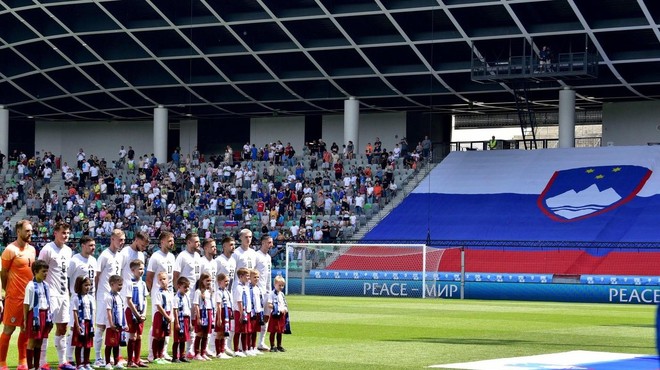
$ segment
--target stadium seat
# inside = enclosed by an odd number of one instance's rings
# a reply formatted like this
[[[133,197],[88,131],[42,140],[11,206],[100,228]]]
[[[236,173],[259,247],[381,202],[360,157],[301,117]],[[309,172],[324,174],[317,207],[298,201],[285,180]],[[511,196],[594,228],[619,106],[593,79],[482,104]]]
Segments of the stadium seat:
[[[289,270],[295,271],[299,271],[300,269],[300,268],[298,264],[298,260],[290,260],[289,263]]]

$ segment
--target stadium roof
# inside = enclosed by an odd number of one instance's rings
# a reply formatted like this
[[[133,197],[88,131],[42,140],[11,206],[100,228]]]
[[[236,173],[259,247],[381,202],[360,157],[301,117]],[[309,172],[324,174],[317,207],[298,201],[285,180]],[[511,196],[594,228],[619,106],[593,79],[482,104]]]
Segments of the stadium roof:
[[[557,53],[594,48],[600,56],[598,78],[573,81],[546,81],[534,86],[531,98],[539,108],[556,109],[559,88],[566,85],[576,86],[579,109],[600,108],[603,102],[660,99],[660,1],[636,0],[281,0],[125,0],[0,0],[0,105],[6,106],[14,119],[26,118],[79,120],[150,119],[157,104],[170,108],[170,117],[217,117],[230,115],[323,114],[342,112],[344,99],[353,95],[361,101],[363,111],[430,111],[463,113],[512,111],[513,107],[512,87],[504,83],[484,84],[471,81],[471,56],[478,55],[490,60],[520,54],[524,43],[537,50],[547,44]]]

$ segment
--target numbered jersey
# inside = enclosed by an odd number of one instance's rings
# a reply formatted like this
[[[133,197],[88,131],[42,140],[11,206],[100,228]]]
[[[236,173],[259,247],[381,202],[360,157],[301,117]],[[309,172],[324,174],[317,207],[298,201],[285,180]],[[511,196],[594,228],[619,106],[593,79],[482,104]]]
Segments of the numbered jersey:
[[[94,297],[95,293],[94,284],[96,273],[97,262],[95,257],[91,256],[86,258],[78,253],[71,258],[67,272],[69,279],[69,287],[70,291],[73,295],[75,283],[78,277],[88,277],[92,284],[92,288],[89,294]]]
[[[156,294],[159,293],[157,275],[163,271],[167,273],[169,282],[168,287],[168,292],[173,293],[173,275],[175,260],[174,255],[171,253],[164,254],[160,249],[152,254],[148,261],[147,272],[153,272],[154,274],[153,284],[149,288],[153,299]],[[153,306],[153,300],[152,301]]]
[[[243,267],[249,269],[254,269],[256,266],[256,251],[250,247],[246,251],[239,247],[235,249],[234,253],[232,256],[236,262],[236,270]]]
[[[209,260],[206,256],[200,257],[200,273],[207,273],[211,276],[212,280],[212,291],[215,292],[217,287],[217,262],[213,259]]]
[[[143,252],[134,250],[127,244],[119,253],[121,256],[122,265],[121,270],[121,275],[124,280],[124,285],[129,284],[133,276],[130,267],[131,262],[135,260],[139,260],[145,263],[145,256]]]
[[[189,281],[192,288],[199,278],[201,266],[200,263],[201,258],[198,252],[191,253],[186,250],[182,250],[176,258],[174,267],[174,271],[179,272],[180,276],[186,277]]]
[[[236,269],[236,262],[232,256],[228,257],[222,254],[214,260],[217,262],[217,274],[223,273],[228,276],[230,280],[229,289],[231,290],[233,283],[235,273]]]
[[[246,268],[249,270],[254,269],[256,265],[256,251],[249,246],[247,250],[243,250],[241,246],[240,248],[236,248],[232,257],[236,261],[235,268],[237,272],[241,268]],[[234,279],[232,283],[232,291],[236,287],[238,283],[238,279]]]
[[[53,242],[48,242],[42,249],[38,258],[48,263],[49,268],[45,280],[46,285],[49,289],[49,296],[69,297],[69,291],[67,270],[72,256],[72,250],[65,244],[59,247]]]
[[[261,251],[256,251],[256,264],[255,268],[259,273],[259,281],[258,285],[261,291],[266,294],[272,290],[271,285],[271,281],[272,259],[270,255]]]
[[[106,294],[110,294],[110,289],[109,278],[113,275],[120,275],[121,271],[121,257],[119,253],[114,253],[108,248],[102,252],[97,261],[96,273],[98,276],[98,284],[96,294],[97,301],[102,301]]]

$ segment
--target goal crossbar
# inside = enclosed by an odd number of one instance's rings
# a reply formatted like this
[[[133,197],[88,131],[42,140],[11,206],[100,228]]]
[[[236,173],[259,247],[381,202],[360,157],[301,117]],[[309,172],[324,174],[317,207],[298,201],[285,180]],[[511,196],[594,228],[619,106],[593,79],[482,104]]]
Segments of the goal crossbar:
[[[332,254],[333,261],[344,256],[363,257],[367,257],[371,259],[386,259],[398,257],[413,256],[421,253],[421,262],[417,271],[421,273],[422,287],[426,287],[427,259],[428,248],[426,244],[397,244],[375,243],[364,244],[358,243],[354,244],[336,243],[301,243],[291,242],[286,244],[285,263],[285,273],[288,278],[291,264],[291,258],[294,252],[298,252],[299,256],[302,261],[301,288],[303,295],[305,288],[305,283],[306,267],[308,263],[308,251],[323,252],[327,252]],[[433,253],[443,253],[444,249],[431,248]],[[390,248],[394,251],[390,254],[383,252]],[[285,288],[288,293],[289,278],[287,279]],[[425,298],[425,289],[422,289],[422,298]],[[360,253],[361,250],[366,250],[366,253]],[[406,251],[408,249],[412,250],[410,252]]]

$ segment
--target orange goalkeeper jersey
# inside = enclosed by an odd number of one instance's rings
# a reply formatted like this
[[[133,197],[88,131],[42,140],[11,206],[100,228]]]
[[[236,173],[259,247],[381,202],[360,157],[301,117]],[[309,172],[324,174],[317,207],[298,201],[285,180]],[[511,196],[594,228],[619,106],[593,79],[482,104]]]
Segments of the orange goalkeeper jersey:
[[[13,244],[9,244],[2,254],[2,270],[7,272],[6,293],[6,299],[11,300],[18,300],[23,301],[27,284],[33,279],[33,274],[31,268],[32,264],[35,260],[36,256],[36,251],[33,246],[27,245],[22,249]]]

